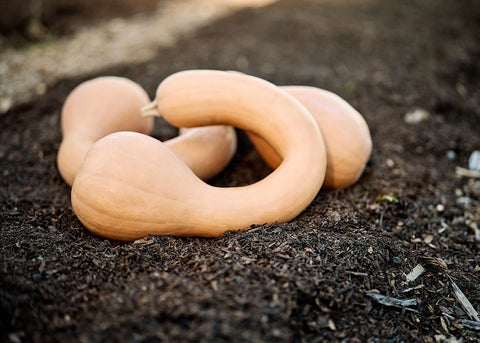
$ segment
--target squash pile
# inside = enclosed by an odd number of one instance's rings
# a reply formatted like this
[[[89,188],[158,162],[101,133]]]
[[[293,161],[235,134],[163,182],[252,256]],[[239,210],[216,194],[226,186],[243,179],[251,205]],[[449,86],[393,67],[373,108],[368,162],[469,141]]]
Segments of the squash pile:
[[[228,230],[241,230],[256,224],[268,224],[286,222],[296,217],[310,204],[321,188],[336,189],[350,186],[359,179],[371,154],[372,143],[368,127],[361,115],[342,99],[333,93],[313,87],[295,86],[279,87],[260,78],[236,72],[209,70],[189,70],[173,74],[160,83],[154,101],[150,103],[145,91],[133,81],[117,77],[102,77],[85,82],[74,89],[66,99],[61,115],[63,139],[57,157],[58,169],[65,182],[72,186],[71,197],[73,210],[86,228],[95,234],[110,239],[129,241],[149,235],[164,235],[218,237]],[[236,136],[234,127],[246,132],[260,154],[274,170],[267,177],[251,185],[227,188],[214,187],[204,182],[219,173],[230,161],[236,151]],[[180,136],[163,143],[150,136],[154,115],[160,115],[169,123],[180,129]]]

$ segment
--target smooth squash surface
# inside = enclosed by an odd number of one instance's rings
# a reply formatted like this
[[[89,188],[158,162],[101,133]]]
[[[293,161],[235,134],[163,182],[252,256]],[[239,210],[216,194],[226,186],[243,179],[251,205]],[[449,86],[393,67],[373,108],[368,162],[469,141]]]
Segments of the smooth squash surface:
[[[78,217],[87,228],[97,235],[118,240],[133,240],[149,234],[217,237],[226,231],[243,229],[253,225],[289,221],[305,209],[315,197],[323,183],[326,167],[326,154],[321,133],[310,114],[301,104],[286,92],[268,82],[258,78],[237,73],[206,70],[178,72],[163,81],[157,91],[158,112],[171,124],[178,127],[191,127],[222,124],[234,126],[261,136],[283,157],[282,163],[269,176],[258,182],[247,186],[231,188],[217,188],[203,182],[164,144],[148,136],[130,132],[115,133],[100,140],[92,146],[74,182],[72,189],[72,206]]]
[[[61,119],[62,141],[57,156],[57,164],[60,174],[67,184],[71,186],[81,164],[91,145],[99,139],[111,133],[126,130],[149,134],[154,126],[153,118],[142,118],[140,108],[150,101],[146,92],[138,84],[125,78],[110,76],[96,78],[85,82],[75,88],[68,96],[62,108]]]
[[[202,180],[209,180],[214,177],[226,167],[233,157],[236,152],[237,146],[237,136],[235,130],[232,126],[220,125],[212,125],[210,126],[198,127],[187,129],[182,127],[179,131],[179,136],[164,142],[180,159],[184,161],[191,170]]]
[[[76,175],[88,151],[94,142],[111,133],[122,131],[131,131],[150,134],[154,124],[153,118],[141,116],[141,108],[148,104],[150,100],[147,94],[139,84],[122,77],[107,76],[93,79],[85,82],[76,87],[68,96],[62,109],[61,120],[63,138],[57,156],[57,164],[60,174],[67,184],[71,186]],[[219,125],[192,129],[165,143],[202,179],[207,180],[218,174],[229,162],[236,151],[236,134],[233,128]]]
[[[304,105],[314,118],[322,133],[327,153],[327,166],[325,178],[322,188],[327,189],[339,189],[348,187],[357,182],[364,170],[372,151],[372,141],[368,126],[362,115],[353,108],[350,104],[334,93],[314,87],[304,86],[284,86],[280,87],[293,96]],[[248,133],[257,150],[271,168],[275,170],[282,160],[281,155],[261,137],[253,133]]]

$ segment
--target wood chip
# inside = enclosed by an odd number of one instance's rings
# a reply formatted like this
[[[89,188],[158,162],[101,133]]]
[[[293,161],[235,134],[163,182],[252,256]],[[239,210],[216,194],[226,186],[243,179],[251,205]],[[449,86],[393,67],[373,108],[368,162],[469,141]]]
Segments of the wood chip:
[[[414,287],[408,288],[404,290],[401,291],[401,293],[406,293],[411,291],[420,289],[425,287],[425,285],[424,284],[420,284],[420,285]]]
[[[334,323],[330,318],[327,323],[328,328],[333,331],[336,331],[336,327]]]
[[[476,241],[480,241],[480,230],[476,222],[471,222],[467,225],[474,231]]]
[[[350,275],[360,276],[367,277],[368,275],[368,273],[361,272],[349,271],[345,271],[346,274],[352,274]]]
[[[411,306],[416,306],[417,304],[417,300],[415,299],[399,299],[390,297],[376,293],[372,292],[366,293],[366,294],[379,303],[383,305],[388,306],[400,308],[410,311],[418,313],[418,311],[408,307]]]
[[[446,263],[440,258],[424,256],[421,258],[424,263],[426,267],[432,266],[440,269],[446,272],[448,271],[448,267]]]
[[[41,274],[43,273],[45,269],[46,263],[45,259],[42,259],[41,263],[39,267],[39,273]]]
[[[422,265],[418,264],[418,265],[414,267],[412,271],[408,274],[406,276],[406,281],[407,283],[415,281],[418,277],[424,273],[425,271],[424,267]]]
[[[465,328],[476,330],[476,331],[480,331],[480,322],[463,319],[460,319],[458,322]]]
[[[133,245],[138,245],[147,246],[155,243],[156,242],[152,239],[147,240],[143,238],[141,239],[135,240],[133,243]]]
[[[480,322],[480,319],[477,312],[468,299],[451,278],[449,275],[449,279],[454,292],[455,297],[469,317],[477,322]]]
[[[443,328],[446,333],[449,333],[449,326],[447,321],[444,316],[440,317],[441,323],[442,328]]]
[[[465,169],[467,168],[459,167],[457,166],[455,171],[456,175],[465,177],[476,178],[480,178],[480,171]]]
[[[215,280],[214,279],[211,283],[211,285],[214,291],[217,292],[218,292],[219,288],[218,286],[218,282]]]

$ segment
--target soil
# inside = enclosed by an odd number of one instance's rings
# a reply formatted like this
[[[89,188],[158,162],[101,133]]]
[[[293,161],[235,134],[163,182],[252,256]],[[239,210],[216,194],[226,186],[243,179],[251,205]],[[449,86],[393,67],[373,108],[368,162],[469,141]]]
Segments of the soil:
[[[0,340],[14,342],[170,342],[310,342],[333,341],[358,342],[474,342],[480,339],[476,313],[480,308],[480,180],[457,175],[456,167],[467,167],[471,152],[480,149],[480,2],[466,0],[346,1],[279,1],[265,7],[241,10],[182,38],[147,62],[117,66],[91,74],[61,80],[27,103],[16,105],[0,118],[0,221],[1,225],[0,272]],[[290,223],[251,227],[241,232],[228,232],[218,239],[151,236],[128,244],[98,238],[84,228],[71,209],[69,193],[56,168],[55,159],[60,140],[60,110],[65,97],[78,83],[99,75],[120,75],[137,81],[153,96],[157,83],[176,71],[195,68],[234,69],[278,83],[311,85],[337,92],[363,114],[369,124],[374,144],[373,154],[360,181],[350,188],[337,191],[321,191],[309,207]],[[240,132],[239,149],[230,166],[210,183],[221,186],[235,186],[253,183],[271,172]],[[177,135],[175,129],[159,119],[153,135],[163,140]],[[430,116],[418,123],[405,122],[405,114],[418,108],[426,110]],[[426,270],[413,281],[411,271],[419,264]]]

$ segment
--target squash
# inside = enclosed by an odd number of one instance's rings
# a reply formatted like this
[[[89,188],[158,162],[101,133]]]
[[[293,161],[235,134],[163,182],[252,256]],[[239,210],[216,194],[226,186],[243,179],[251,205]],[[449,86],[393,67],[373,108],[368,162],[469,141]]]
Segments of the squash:
[[[70,187],[88,151],[95,141],[111,133],[121,131],[133,131],[146,134],[150,134],[154,124],[153,118],[141,116],[141,108],[150,102],[148,95],[137,83],[122,77],[107,76],[97,78],[84,82],[75,88],[68,96],[62,109],[61,118],[62,134],[63,138],[57,156],[57,164],[60,175]],[[236,150],[236,135],[233,127],[217,126],[192,129],[188,134],[182,135],[166,142],[172,150],[179,154],[195,173],[202,179],[208,179],[219,173],[230,161]]]
[[[366,166],[372,151],[372,141],[368,126],[362,115],[353,108],[350,104],[334,93],[314,87],[304,86],[283,86],[282,88],[302,103],[313,116],[322,133],[327,153],[327,166],[323,189],[339,189],[349,187],[358,181]],[[281,163],[281,157],[265,140],[253,133],[247,133],[260,154],[270,167],[274,169]]]
[[[282,163],[268,176],[252,185],[228,188],[214,187],[200,180],[176,154],[164,144],[146,135],[132,132],[120,132],[109,135],[99,140],[92,146],[81,167],[73,184],[71,195],[73,209],[80,221],[93,233],[106,238],[128,241],[151,235],[195,236],[216,237],[228,230],[242,230],[254,224],[266,224],[286,222],[294,218],[306,208],[316,196],[323,182],[326,168],[326,154],[321,133],[309,112],[287,92],[264,80],[243,74],[211,70],[192,70],[175,73],[162,82],[157,89],[155,109],[171,124],[178,127],[192,127],[223,124],[234,126],[261,136],[283,157]]]
[[[125,78],[110,76],[92,79],[82,83],[69,94],[63,106],[61,114],[61,121],[62,139],[57,156],[57,164],[60,174],[67,184],[71,186],[79,168],[84,158],[92,144],[99,139],[113,132],[128,130],[149,134],[154,126],[153,118],[142,118],[140,108],[150,101],[145,91],[137,84]]]
[[[213,125],[204,127],[188,128],[179,128],[179,136],[164,142],[201,180],[209,180],[214,177],[226,167],[236,153],[237,145],[237,136],[235,130],[232,126],[220,125]]]

